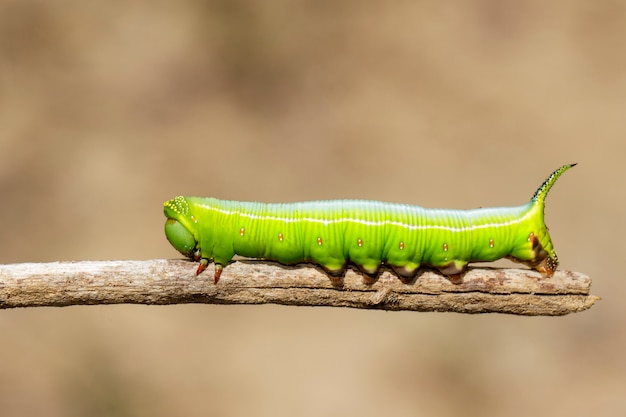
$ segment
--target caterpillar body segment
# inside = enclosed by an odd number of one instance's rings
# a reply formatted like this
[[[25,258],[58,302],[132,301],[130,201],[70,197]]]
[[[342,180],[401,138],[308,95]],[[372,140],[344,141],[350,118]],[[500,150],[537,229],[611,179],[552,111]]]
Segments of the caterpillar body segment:
[[[432,209],[411,205],[359,200],[343,200],[277,204],[229,201],[207,198],[179,196],[164,203],[164,212],[166,217],[165,232],[170,243],[185,256],[200,262],[197,273],[201,273],[212,260],[216,265],[214,278],[216,283],[223,269],[235,255],[276,261],[286,264],[312,262],[321,266],[332,275],[342,274],[347,262],[355,263],[365,274],[376,276],[382,263],[391,266],[401,279],[412,279],[422,264],[436,268],[457,283],[470,262],[492,261],[506,257],[525,264],[551,277],[559,264],[544,219],[544,204],[546,195],[560,175],[575,164],[562,166],[548,177],[528,203],[518,206],[464,210]]]

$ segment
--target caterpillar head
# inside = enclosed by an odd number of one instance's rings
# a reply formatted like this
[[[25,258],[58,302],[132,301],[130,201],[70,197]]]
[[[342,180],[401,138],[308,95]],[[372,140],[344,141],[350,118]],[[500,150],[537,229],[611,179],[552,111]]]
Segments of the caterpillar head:
[[[194,216],[189,214],[189,206],[187,201],[183,196],[179,196],[164,203],[164,213],[167,218],[165,225],[165,233],[168,240],[173,247],[185,256],[194,259],[199,258],[199,251],[197,237],[195,234],[195,225],[197,221]]]

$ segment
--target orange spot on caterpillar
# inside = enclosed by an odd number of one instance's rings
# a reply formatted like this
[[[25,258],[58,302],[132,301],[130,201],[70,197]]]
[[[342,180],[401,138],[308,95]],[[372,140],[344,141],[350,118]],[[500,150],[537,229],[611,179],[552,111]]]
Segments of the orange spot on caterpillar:
[[[405,246],[404,242],[402,240],[399,244],[399,248],[400,250],[404,250]]]
[[[244,236],[245,232],[245,228],[242,227],[239,232],[240,236]]]
[[[446,252],[448,251],[448,245],[449,244],[445,243],[443,245],[443,251]]]
[[[281,233],[279,233],[278,236],[279,241],[280,241],[282,242],[284,238],[283,234]]]
[[[362,239],[358,239],[357,241],[357,245],[360,247],[362,247],[363,243]]]
[[[491,239],[489,241],[489,247],[492,248],[494,247],[494,241],[495,240]]]
[[[323,244],[322,239],[323,238],[319,237],[317,239],[317,244],[321,246]]]

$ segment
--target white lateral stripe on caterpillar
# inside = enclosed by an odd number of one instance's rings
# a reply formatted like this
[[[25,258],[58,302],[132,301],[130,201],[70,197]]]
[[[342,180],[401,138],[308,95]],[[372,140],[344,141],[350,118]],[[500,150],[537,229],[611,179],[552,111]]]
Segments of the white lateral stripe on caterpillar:
[[[411,230],[426,230],[433,229],[444,230],[452,232],[463,232],[493,227],[504,227],[520,223],[526,220],[532,214],[529,210],[522,216],[502,222],[480,224],[478,225],[472,225],[465,227],[457,227],[441,225],[417,225],[388,220],[380,221],[370,221],[361,219],[349,218],[342,218],[329,220],[305,217],[306,218],[297,218],[283,217],[267,216],[248,213],[237,210],[231,210],[221,209],[213,206],[201,204],[202,208],[220,213],[226,215],[237,215],[251,219],[278,221],[287,223],[300,222],[306,222],[319,223],[326,226],[337,223],[348,222],[371,226],[380,226],[389,225],[401,227]],[[471,216],[459,211],[464,214],[469,222],[471,222]]]

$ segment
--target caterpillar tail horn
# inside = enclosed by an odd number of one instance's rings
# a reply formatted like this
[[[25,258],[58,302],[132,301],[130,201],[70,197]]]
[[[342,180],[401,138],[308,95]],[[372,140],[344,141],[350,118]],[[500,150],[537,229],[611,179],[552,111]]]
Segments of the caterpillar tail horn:
[[[562,166],[553,172],[543,183],[537,190],[533,196],[531,200],[534,203],[543,205],[546,197],[551,188],[559,177],[566,171],[571,168],[578,164],[575,163]]]

